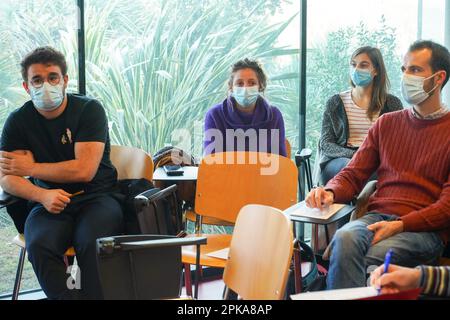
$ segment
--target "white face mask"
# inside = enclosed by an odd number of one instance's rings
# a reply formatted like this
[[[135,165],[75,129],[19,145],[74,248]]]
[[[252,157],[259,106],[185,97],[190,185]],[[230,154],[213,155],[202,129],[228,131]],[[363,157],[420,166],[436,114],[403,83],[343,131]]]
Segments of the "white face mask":
[[[403,98],[410,104],[417,105],[425,101],[430,95],[438,86],[437,84],[431,91],[427,92],[424,91],[424,82],[429,79],[433,78],[438,73],[436,73],[431,76],[427,78],[408,74],[404,73],[403,76],[401,85]]]

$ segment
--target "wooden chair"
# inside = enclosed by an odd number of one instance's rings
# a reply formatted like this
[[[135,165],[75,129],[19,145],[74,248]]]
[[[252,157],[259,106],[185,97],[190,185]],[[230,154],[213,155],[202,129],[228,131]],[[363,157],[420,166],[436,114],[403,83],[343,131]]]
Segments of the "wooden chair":
[[[234,225],[239,212],[246,204],[257,204],[269,206],[284,210],[297,203],[297,169],[293,161],[285,157],[273,154],[264,154],[256,152],[226,152],[206,156],[202,161],[199,167],[195,203],[195,211],[198,216],[196,230],[196,236],[205,236],[208,240],[207,245],[201,248],[200,265],[221,268],[225,268],[226,260],[214,258],[207,255],[208,253],[229,247],[232,235],[216,234],[201,234],[202,219],[206,217],[224,220]],[[190,275],[190,265],[196,263],[195,258],[196,254],[195,247],[184,247],[182,260],[185,265],[185,277],[187,294],[192,296],[192,289]],[[263,170],[268,167],[263,162],[262,156],[270,157],[274,163],[278,163],[278,170],[270,175],[265,175]],[[255,220],[254,225],[257,229],[259,221]],[[242,160],[243,164],[237,161],[238,159]]]
[[[153,162],[151,156],[144,151],[137,148],[124,146],[112,145],[111,148],[110,158],[118,173],[118,179],[135,179],[144,178],[150,181],[152,180],[153,170]],[[13,300],[17,300],[19,293],[26,253],[26,242],[23,234],[18,234],[12,241],[12,243],[20,247],[19,260],[16,275],[12,298]],[[63,258],[66,265],[69,265],[68,257],[74,257],[76,254],[74,247],[69,247],[65,253]]]
[[[131,179],[137,179],[144,178],[152,182],[153,172],[153,161],[151,156],[141,149],[133,147],[125,146],[112,145],[111,150],[110,157],[113,164],[118,172],[118,180]]]
[[[237,219],[230,247],[229,256],[225,268],[223,277],[226,287],[224,298],[227,298],[229,288],[245,300],[279,300],[284,298],[285,292],[293,250],[293,228],[289,217],[279,210],[271,207],[259,205],[247,205],[241,209]]]
[[[287,157],[288,158],[290,159],[291,157],[291,151],[292,153],[291,149],[292,150],[290,142],[286,139],[285,140],[286,151]]]
[[[226,221],[215,218],[209,217],[203,217],[202,224],[207,225],[213,225],[228,226],[232,226],[235,224]],[[196,220],[196,216],[197,216],[195,212],[188,209],[185,213],[185,217],[187,221],[195,222]],[[291,159],[291,146],[290,142],[286,139],[285,140],[286,150],[287,154],[287,158]]]

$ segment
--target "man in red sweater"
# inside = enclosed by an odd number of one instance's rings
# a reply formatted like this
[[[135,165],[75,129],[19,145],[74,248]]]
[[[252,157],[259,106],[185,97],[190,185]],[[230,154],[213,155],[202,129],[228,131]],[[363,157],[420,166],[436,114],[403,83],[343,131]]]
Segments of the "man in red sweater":
[[[320,208],[335,203],[347,203],[360,192],[371,175],[376,171],[378,176],[377,191],[370,197],[367,215],[346,225],[337,231],[331,243],[330,265],[327,280],[327,289],[333,289],[366,286],[367,266],[382,264],[386,253],[389,249],[393,250],[392,263],[405,266],[414,267],[420,264],[433,264],[439,258],[450,235],[450,111],[441,101],[441,91],[449,79],[450,73],[450,54],[447,48],[430,41],[416,41],[410,48],[404,59],[402,89],[403,97],[413,108],[382,115],[370,130],[366,139],[347,167],[323,188],[315,188],[308,195],[306,201],[308,206]]]

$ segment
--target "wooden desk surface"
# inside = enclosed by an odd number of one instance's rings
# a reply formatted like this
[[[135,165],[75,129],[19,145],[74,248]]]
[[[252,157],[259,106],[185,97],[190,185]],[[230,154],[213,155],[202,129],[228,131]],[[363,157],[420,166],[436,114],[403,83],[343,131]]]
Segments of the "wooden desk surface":
[[[177,176],[168,176],[162,167],[157,168],[154,172],[153,175],[153,180],[156,181],[196,181],[197,179],[198,171],[198,167],[192,166],[184,166],[183,169],[184,170],[183,175]]]
[[[294,210],[290,208],[284,211],[285,213],[289,215],[291,220],[295,222],[300,222],[313,224],[326,225],[330,224],[339,220],[343,218],[352,213],[355,208],[353,206],[347,205],[342,208],[335,214],[328,219],[327,220],[311,218],[309,217],[303,217],[289,214],[289,210]]]

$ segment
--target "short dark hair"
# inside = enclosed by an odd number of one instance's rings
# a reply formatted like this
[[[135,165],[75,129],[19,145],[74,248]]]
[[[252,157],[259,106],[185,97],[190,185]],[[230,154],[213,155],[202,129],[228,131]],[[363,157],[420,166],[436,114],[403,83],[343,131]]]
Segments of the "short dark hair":
[[[418,50],[427,49],[431,50],[432,54],[430,61],[430,65],[433,72],[438,72],[436,71],[442,70],[446,71],[446,78],[442,86],[443,88],[448,81],[450,76],[450,54],[449,50],[445,47],[435,42],[428,40],[418,40],[412,44],[409,48],[409,52],[417,51]]]
[[[28,68],[33,64],[55,65],[60,67],[63,76],[67,75],[67,64],[65,58],[63,54],[57,50],[49,46],[42,47],[38,47],[24,57],[20,64],[21,68],[22,77],[24,81],[28,81]]]
[[[252,60],[248,58],[245,58],[245,59],[237,61],[238,62],[234,63],[231,69],[231,73],[230,78],[228,84],[230,89],[232,87],[234,75],[237,71],[248,68],[253,70],[256,74],[259,82],[260,87],[260,91],[264,91],[266,89],[267,83],[267,77],[265,73],[261,64],[256,60]]]

